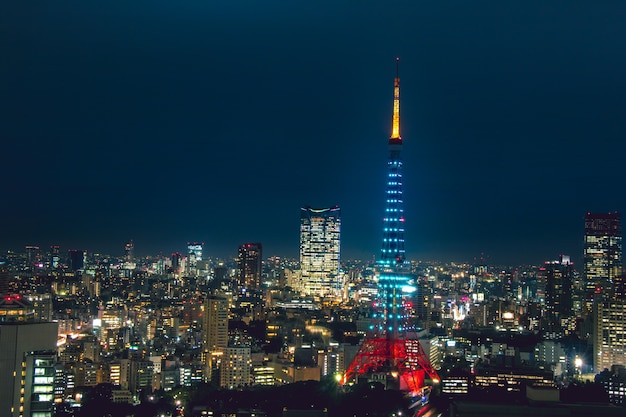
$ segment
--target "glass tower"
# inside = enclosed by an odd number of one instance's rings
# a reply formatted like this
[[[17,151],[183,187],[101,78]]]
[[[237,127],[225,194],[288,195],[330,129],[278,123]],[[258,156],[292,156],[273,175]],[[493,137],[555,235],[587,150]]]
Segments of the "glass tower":
[[[340,208],[337,206],[329,208],[316,209],[309,207],[301,208],[300,249],[300,262],[302,285],[301,291],[308,295],[316,298],[335,297],[341,297],[341,284],[339,280],[340,252],[340,231],[341,221]]]
[[[585,287],[585,308],[587,313],[591,313],[594,302],[602,298],[610,298],[617,283],[621,281],[622,271],[622,230],[620,213],[587,213],[585,220],[584,251],[583,255]]]

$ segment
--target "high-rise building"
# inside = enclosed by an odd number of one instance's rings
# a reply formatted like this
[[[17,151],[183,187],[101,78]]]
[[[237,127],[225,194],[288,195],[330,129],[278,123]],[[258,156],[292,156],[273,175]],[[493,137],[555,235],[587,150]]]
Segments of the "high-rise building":
[[[180,273],[184,270],[185,264],[185,259],[182,254],[178,253],[180,252],[174,252],[171,257],[172,271],[175,273]]]
[[[317,209],[309,207],[301,208],[300,246],[301,290],[304,294],[318,298],[341,297],[342,285],[339,272],[340,262],[340,234],[341,222],[340,209],[337,205],[333,207]]]
[[[26,247],[25,245],[25,250],[27,259],[26,260],[28,268],[33,268],[39,260],[40,254],[40,248],[39,246],[31,245],[27,245]]]
[[[132,239],[126,243],[125,246],[125,251],[124,260],[127,262],[132,262],[134,259],[134,243]]]
[[[84,269],[87,262],[87,250],[69,250],[68,252],[69,262],[69,266],[71,271],[78,271]]]
[[[56,361],[56,345],[58,329],[58,323],[35,321],[33,308],[22,296],[3,296],[0,303],[0,371],[0,415],[10,417],[34,416],[41,417],[53,417],[55,367]]]
[[[203,345],[205,350],[214,351],[227,347],[228,343],[228,315],[229,311],[228,304],[228,299],[215,296],[210,296],[205,299],[203,315]]]
[[[545,283],[545,301],[544,330],[551,333],[561,333],[563,329],[563,320],[573,316],[572,303],[572,285],[573,267],[569,256],[561,255],[559,261],[546,261],[540,271]]]
[[[613,295],[614,282],[621,279],[622,273],[622,229],[620,213],[587,213],[585,220],[584,251],[584,277],[585,281],[584,308],[588,314],[592,311],[593,303],[599,299],[606,299]]]
[[[10,290],[10,285],[12,278],[12,276],[3,263],[0,262],[0,296],[4,295],[5,294],[9,294]]]
[[[220,386],[226,388],[231,389],[246,386],[251,383],[251,348],[244,346],[239,346],[235,347],[228,347],[223,350],[222,362],[220,370]]]
[[[198,263],[198,262],[202,261],[203,257],[203,252],[204,242],[188,242],[187,246],[188,252],[188,266],[191,268],[196,268]]]
[[[626,365],[626,300],[621,300],[615,300],[597,301],[594,305],[594,371],[597,373],[610,368],[614,365]]]
[[[52,245],[50,249],[50,267],[53,269],[59,268],[61,266],[60,247],[56,245]]]
[[[244,288],[247,290],[256,291],[261,288],[262,264],[262,247],[261,243],[246,243],[239,246],[237,263],[238,261],[238,272],[237,270],[238,284],[239,288]]]
[[[203,353],[205,368],[205,378],[207,381],[211,379],[214,369],[217,365],[214,359],[218,356],[223,354],[223,350],[228,346],[228,314],[229,312],[228,299],[214,296],[210,296],[205,299],[202,320]]]

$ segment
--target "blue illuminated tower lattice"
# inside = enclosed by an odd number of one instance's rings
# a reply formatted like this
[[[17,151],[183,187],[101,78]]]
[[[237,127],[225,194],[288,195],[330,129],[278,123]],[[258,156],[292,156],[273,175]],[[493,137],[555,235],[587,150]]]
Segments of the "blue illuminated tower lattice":
[[[399,387],[414,392],[419,391],[423,385],[425,373],[436,383],[439,378],[419,342],[411,324],[411,308],[410,296],[416,290],[405,255],[403,195],[402,188],[402,162],[401,158],[402,140],[400,133],[400,100],[398,66],[397,59],[394,92],[392,133],[389,139],[389,154],[385,212],[383,219],[383,239],[380,259],[377,264],[378,289],[372,315],[373,319],[370,331],[343,377],[343,383],[347,383],[357,377],[371,373],[385,373],[399,378]]]

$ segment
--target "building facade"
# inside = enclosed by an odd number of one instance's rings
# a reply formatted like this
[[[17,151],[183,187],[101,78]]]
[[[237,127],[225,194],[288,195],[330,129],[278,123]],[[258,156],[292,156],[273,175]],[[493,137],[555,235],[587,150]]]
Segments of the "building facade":
[[[204,303],[202,335],[203,337],[203,356],[205,368],[204,375],[205,380],[211,380],[213,375],[213,371],[219,367],[219,360],[223,353],[224,349],[228,347],[228,316],[229,310],[228,299],[214,296],[210,296],[205,299]]]
[[[223,350],[222,363],[220,369],[220,385],[221,387],[230,389],[247,386],[251,383],[251,367],[252,363],[251,358],[251,347],[241,347],[228,347]]]
[[[605,369],[611,369],[613,365],[617,365],[626,366],[626,300],[607,300],[609,301],[595,302],[594,307],[594,372],[601,372]]]
[[[560,334],[564,331],[563,323],[567,322],[567,319],[573,315],[572,300],[572,287],[573,267],[568,256],[562,255],[558,261],[547,261],[540,270],[545,284],[545,306],[542,329],[549,333]]]
[[[21,296],[5,296],[0,303],[0,317],[11,317],[11,320],[0,320],[0,416],[21,417],[27,416],[48,417],[53,417],[54,388],[58,323],[42,322],[34,319],[34,311]]]
[[[316,209],[309,207],[301,208],[300,249],[301,285],[300,291],[307,295],[318,299],[331,298],[340,298],[342,293],[342,285],[339,272],[340,264],[340,240],[341,218],[340,208],[337,206],[329,208]]]
[[[239,288],[255,292],[261,288],[262,282],[262,243],[246,243],[239,246],[237,263],[238,261],[238,266],[237,275]]]
[[[621,213],[587,213],[585,220],[584,251],[583,257],[584,265],[584,309],[589,314],[593,309],[593,303],[600,298],[608,298],[612,296],[614,283],[622,278],[622,236]]]
[[[187,255],[188,259],[187,266],[190,269],[189,273],[194,273],[197,267],[199,262],[203,261],[203,254],[204,242],[188,242],[187,247]]]

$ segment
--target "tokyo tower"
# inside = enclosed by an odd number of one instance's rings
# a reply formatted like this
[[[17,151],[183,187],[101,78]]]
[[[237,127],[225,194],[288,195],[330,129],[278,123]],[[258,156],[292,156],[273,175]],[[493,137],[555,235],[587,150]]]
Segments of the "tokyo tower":
[[[410,265],[405,259],[404,236],[404,221],[402,181],[402,162],[401,158],[402,140],[400,133],[400,81],[398,71],[399,57],[396,61],[396,76],[394,82],[394,91],[392,131],[389,141],[388,177],[386,191],[386,202],[383,220],[383,237],[381,254],[377,264],[377,296],[373,306],[372,321],[367,335],[354,359],[347,369],[342,381],[344,384],[366,375],[379,374],[387,378],[397,379],[397,385],[400,389],[417,393],[424,385],[426,375],[435,383],[440,382],[436,371],[432,366],[419,341],[412,323],[412,295],[416,290],[414,277],[410,272]]]

